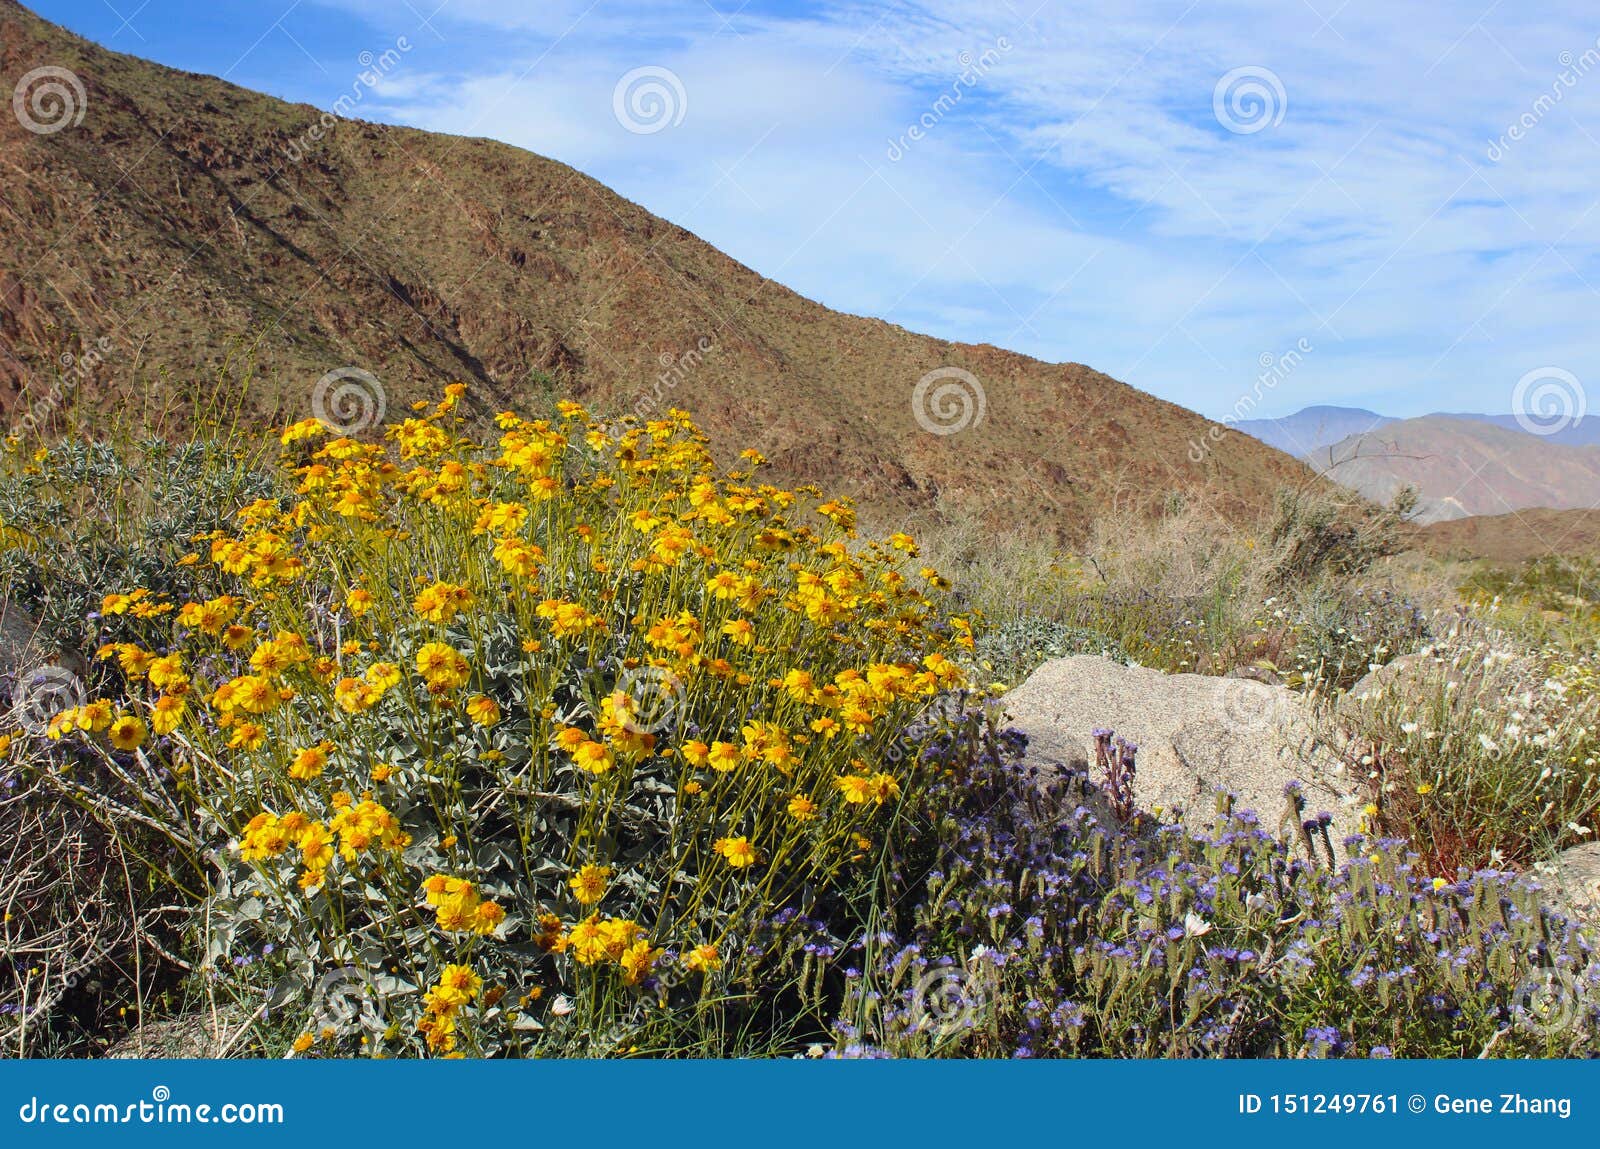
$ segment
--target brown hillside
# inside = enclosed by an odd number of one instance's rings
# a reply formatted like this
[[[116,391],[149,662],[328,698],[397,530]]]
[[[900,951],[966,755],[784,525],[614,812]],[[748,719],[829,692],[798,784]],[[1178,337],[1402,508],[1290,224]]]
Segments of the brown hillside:
[[[955,507],[981,513],[997,527],[1041,526],[1072,534],[1101,507],[1155,499],[1174,488],[1205,497],[1235,519],[1254,515],[1280,485],[1308,480],[1304,466],[1244,435],[1229,435],[1197,465],[1188,456],[1208,425],[1198,416],[1078,364],[1052,365],[984,345],[954,344],[825,308],[763,277],[567,166],[502,144],[340,119],[318,140],[307,138],[322,113],[99,48],[0,0],[0,404],[11,427],[59,383],[79,420],[142,419],[166,402],[251,384],[243,405],[260,419],[307,415],[314,382],[330,370],[357,366],[383,381],[391,414],[447,380],[466,380],[485,410],[528,402],[543,378],[599,409],[621,414],[656,401],[689,409],[726,456],[749,444],[764,450],[784,479],[810,479],[855,492],[864,504],[895,514]],[[932,435],[913,418],[912,390],[925,373],[946,366],[971,371],[984,389],[984,418],[956,434]],[[84,86],[82,121],[45,135],[26,130],[10,106],[22,75],[44,66],[70,69]],[[62,365],[99,347],[102,360],[91,368]]]
[[[1555,510],[1535,508],[1514,513],[1476,516],[1434,523],[1415,529],[1412,546],[1427,553],[1446,558],[1480,558],[1507,565],[1549,555],[1600,554],[1600,510]]]

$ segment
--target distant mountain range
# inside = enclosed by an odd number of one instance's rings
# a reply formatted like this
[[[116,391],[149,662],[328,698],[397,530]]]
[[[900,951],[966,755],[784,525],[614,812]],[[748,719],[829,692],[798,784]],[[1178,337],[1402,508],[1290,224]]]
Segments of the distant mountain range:
[[[1405,484],[1416,488],[1421,499],[1414,520],[1423,525],[1481,515],[1502,515],[1534,508],[1584,510],[1600,507],[1600,417],[1585,417],[1550,434],[1532,434],[1512,415],[1442,413],[1401,420],[1358,408],[1315,406],[1281,419],[1243,420],[1233,427],[1305,460],[1319,472],[1375,501],[1386,502]]]
[[[1287,453],[1303,458],[1352,436],[1378,429],[1403,420],[1359,408],[1315,404],[1283,418],[1239,420],[1231,424],[1233,428]],[[1542,442],[1571,446],[1600,446],[1600,416],[1586,416],[1558,430],[1538,436]],[[1437,412],[1436,415],[1485,423],[1515,431],[1526,431],[1513,414],[1488,414],[1464,412]]]
[[[1397,420],[1364,409],[1322,405],[1307,407],[1292,415],[1276,419],[1244,419],[1231,424],[1233,428],[1289,454],[1304,458],[1347,437],[1371,431]]]

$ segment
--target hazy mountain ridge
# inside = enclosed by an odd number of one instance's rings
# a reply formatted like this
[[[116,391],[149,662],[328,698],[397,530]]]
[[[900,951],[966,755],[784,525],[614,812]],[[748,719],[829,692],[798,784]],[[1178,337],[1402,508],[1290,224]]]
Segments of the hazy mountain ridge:
[[[1425,524],[1476,515],[1495,515],[1537,507],[1562,510],[1600,506],[1600,447],[1563,445],[1529,433],[1470,418],[1434,415],[1387,424],[1375,431],[1346,438],[1315,453],[1309,460],[1324,475],[1377,501],[1388,501],[1401,486],[1414,486],[1421,496],[1416,521]]]
[[[1380,414],[1366,409],[1331,405],[1313,405],[1285,417],[1238,420],[1230,426],[1284,452],[1304,458],[1347,438],[1403,421],[1399,418]],[[1537,433],[1543,441],[1566,446],[1600,445],[1600,416],[1585,415],[1545,431],[1529,431],[1538,425],[1531,419],[1526,424],[1513,414],[1488,414],[1468,412],[1433,412],[1429,417],[1434,415],[1486,423],[1509,430]]]
[[[1364,433],[1397,421],[1365,409],[1316,404],[1287,417],[1240,420],[1232,424],[1233,428],[1287,453],[1303,458],[1313,452],[1353,435]]]

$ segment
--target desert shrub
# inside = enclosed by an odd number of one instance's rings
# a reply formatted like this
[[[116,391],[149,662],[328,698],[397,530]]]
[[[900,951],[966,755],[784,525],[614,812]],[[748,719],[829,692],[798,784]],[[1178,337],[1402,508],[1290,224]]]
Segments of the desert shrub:
[[[1151,521],[1128,514],[1109,514],[1097,519],[1084,550],[1084,559],[1094,577],[1080,580],[1085,587],[1097,587],[1117,599],[1157,590],[1170,598],[1191,603],[1257,601],[1270,592],[1257,538],[1217,515],[1195,505],[1183,505]]]
[[[130,978],[129,970],[118,968],[135,945],[135,923],[128,904],[139,893],[129,885],[127,863],[117,837],[103,823],[36,780],[24,779],[8,763],[0,769],[0,867],[5,877],[0,886],[0,955],[0,1048],[12,1056],[52,1055],[81,1046],[99,1027],[97,983],[104,977]]]
[[[255,452],[239,441],[205,441],[176,444],[149,438],[138,442],[60,441],[26,454],[13,442],[0,466],[0,581],[6,600],[26,607],[52,642],[85,655],[93,650],[102,599],[107,590],[138,585],[166,598],[190,598],[200,584],[194,567],[182,561],[199,534],[218,528],[236,508],[271,491],[272,476],[260,467]]]
[[[1023,559],[1007,559],[1010,547],[941,540],[941,549],[956,561],[950,576],[958,593],[975,605],[979,644],[996,679],[1009,685],[1019,681],[1047,657],[1105,651],[1159,670],[1222,675],[1245,669],[1300,688],[1331,692],[1346,688],[1372,668],[1421,644],[1427,635],[1421,614],[1406,598],[1369,577],[1373,562],[1393,548],[1398,512],[1359,511],[1309,491],[1283,492],[1274,517],[1258,532],[1245,531],[1194,505],[1178,505],[1153,520],[1124,513],[1099,519],[1080,556],[1055,556],[1046,562],[1035,548],[1025,547]]]
[[[1593,556],[1549,556],[1530,560],[1518,568],[1508,569],[1481,564],[1460,584],[1460,595],[1481,615],[1488,616],[1502,630],[1536,647],[1555,646],[1574,651],[1595,652],[1600,646],[1600,603],[1596,597],[1600,571]]]
[[[18,1052],[54,1054],[92,1051],[170,987],[181,967],[186,915],[206,889],[196,844],[176,832],[187,813],[158,787],[125,785],[91,755],[59,753],[45,764],[21,751],[28,737],[0,736],[0,839],[13,844],[0,875],[6,918],[0,936],[8,962],[0,972],[0,1013],[16,1023],[4,1046]],[[161,598],[194,594],[197,570],[183,561],[196,533],[215,528],[233,508],[267,490],[268,480],[240,444],[60,440],[36,449],[12,440],[0,454],[0,596],[9,622],[30,633],[29,651],[11,650],[8,657],[66,651],[62,667],[16,663],[0,681],[0,711],[14,724],[34,722],[40,705],[81,692],[119,689],[121,672],[81,658],[108,638],[137,636],[155,621],[132,613],[106,620],[97,613],[107,590],[135,584],[156,588]]]
[[[1460,865],[1526,866],[1560,848],[1591,839],[1600,827],[1600,780],[1596,740],[1600,733],[1600,667],[1591,656],[1525,649],[1499,630],[1469,618],[1460,620],[1414,664],[1352,700],[1346,715],[1366,744],[1377,789],[1375,800],[1383,826],[1408,835],[1424,858],[1441,871]]]
[[[955,509],[930,515],[926,521],[885,520],[881,512],[865,521],[886,523],[877,533],[885,535],[903,527],[914,532],[926,560],[951,581],[953,597],[973,614],[998,620],[1021,616],[1056,617],[1082,573],[1073,560],[1052,541],[1036,535],[1013,533],[997,539],[992,525],[966,511]]]
[[[976,632],[974,657],[987,678],[1010,686],[1019,682],[1046,660],[1078,654],[1096,654],[1127,662],[1128,656],[1119,649],[1115,639],[1098,630],[1036,615],[1022,615],[1003,619],[993,624],[981,623]]]
[[[1509,569],[1487,566],[1474,571],[1463,583],[1461,590],[1475,599],[1488,600],[1498,597],[1526,600],[1541,609],[1555,611],[1594,607],[1596,594],[1600,591],[1600,571],[1593,557],[1547,555],[1531,559],[1518,568]]]
[[[1402,550],[1401,526],[1417,504],[1416,490],[1403,487],[1386,508],[1376,508],[1362,502],[1348,502],[1337,498],[1329,487],[1320,484],[1314,487],[1286,488],[1278,492],[1273,513],[1263,532],[1269,560],[1270,581],[1279,588],[1312,582],[1326,576],[1347,577],[1363,573],[1379,560]]]
[[[944,616],[937,574],[905,568],[913,541],[859,542],[847,504],[757,483],[748,470],[717,475],[701,437],[680,411],[645,425],[604,425],[569,403],[549,420],[500,415],[494,445],[472,442],[453,386],[444,400],[389,430],[390,446],[332,438],[313,420],[284,432],[283,497],[261,497],[203,540],[199,598],[129,584],[98,605],[105,626],[129,618],[162,634],[108,641],[97,654],[129,687],[55,716],[45,754],[87,754],[111,777],[210,842],[228,842],[205,914],[207,969],[252,966],[276,979],[274,1014],[307,1022],[294,1048],[383,1053],[615,1052],[643,1014],[673,1006],[679,1051],[746,1049],[800,926],[810,913],[871,904],[881,859],[931,780],[905,731],[930,698],[961,678],[950,657],[972,643],[966,621]]]
[[[1297,687],[1311,687],[1326,695],[1346,691],[1370,672],[1402,654],[1413,652],[1426,643],[1432,633],[1427,618],[1415,604],[1386,588],[1338,587],[1324,593],[1300,595],[1292,608],[1274,606],[1273,619],[1287,634],[1279,643],[1286,653],[1283,670],[1285,681]]]
[[[931,750],[954,764],[954,774],[927,793],[938,848],[906,871],[922,874],[859,953],[850,953],[844,1009],[836,1027],[837,1052],[849,1056],[1321,1056],[1395,1057],[1595,1055],[1600,1052],[1600,970],[1592,938],[1541,905],[1531,884],[1501,871],[1435,875],[1397,840],[1350,839],[1351,862],[1334,870],[1296,859],[1247,812],[1222,803],[1216,824],[1203,833],[1163,824],[1130,835],[1113,829],[1097,790],[1080,778],[1047,778],[1020,762],[1021,735],[988,728]]]

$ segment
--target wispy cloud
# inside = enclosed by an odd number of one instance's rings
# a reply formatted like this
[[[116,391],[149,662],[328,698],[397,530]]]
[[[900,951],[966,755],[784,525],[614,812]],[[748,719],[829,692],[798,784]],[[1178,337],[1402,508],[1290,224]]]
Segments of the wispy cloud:
[[[1594,55],[1600,20],[1576,5],[1370,2],[1142,3],[1119,13],[1095,4],[968,0],[804,6],[697,0],[640,6],[450,0],[419,37],[411,73],[381,91],[383,115],[427,128],[497,137],[578,166],[769,275],[827,303],[955,338],[995,342],[1050,359],[1079,360],[1213,415],[1229,410],[1255,377],[1259,358],[1308,337],[1319,350],[1270,401],[1284,411],[1312,401],[1349,401],[1403,414],[1445,407],[1505,410],[1516,378],[1545,363],[1600,381],[1591,317],[1600,298],[1600,56]],[[641,65],[669,69],[688,106],[671,130],[636,135],[612,114],[617,79]],[[1214,110],[1217,81],[1236,68],[1270,76],[1283,95],[1261,131],[1230,131]],[[362,0],[339,5],[397,27],[419,14]]]

